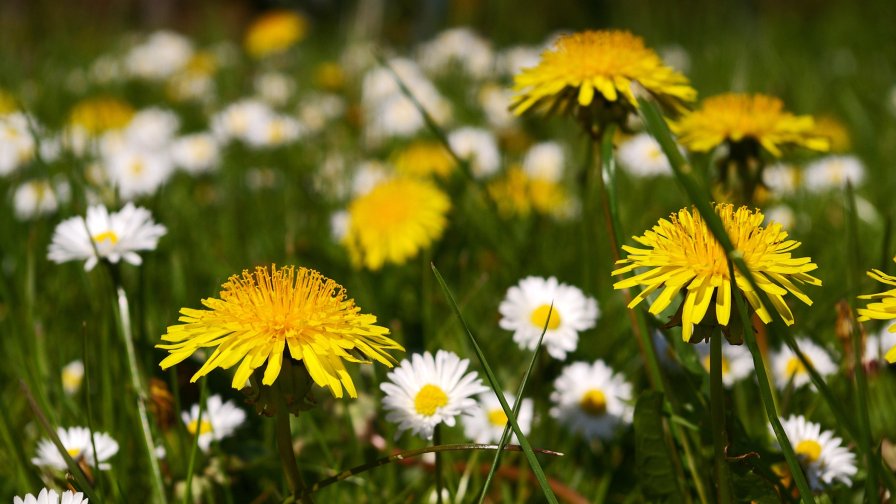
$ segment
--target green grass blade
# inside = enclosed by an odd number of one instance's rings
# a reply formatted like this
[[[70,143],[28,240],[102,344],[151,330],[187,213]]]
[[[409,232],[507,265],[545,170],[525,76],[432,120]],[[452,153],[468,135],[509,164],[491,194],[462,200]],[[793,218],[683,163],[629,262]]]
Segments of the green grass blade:
[[[198,441],[201,431],[202,418],[205,412],[208,389],[206,377],[200,378],[200,388],[199,411],[196,422],[197,422],[196,432],[192,437],[190,452],[185,480],[185,491],[183,500],[183,504],[189,504],[193,502],[192,493],[192,481],[195,470],[195,465],[199,448],[198,447]]]
[[[488,363],[476,339],[467,325],[449,288],[434,263],[432,268],[437,280],[450,303],[457,318],[466,333],[483,368],[484,373],[491,387],[495,393],[522,448],[533,472],[547,501],[554,504],[559,504],[553,492],[528,440],[521,430],[514,416],[513,411],[508,404],[503,393],[503,388]]]
[[[545,319],[545,323],[537,345],[534,351],[528,367],[524,375],[516,394],[516,398],[513,408],[513,418],[517,419],[522,403],[523,395],[533,369],[541,352],[543,340],[553,313],[553,299]],[[499,465],[504,446],[509,442],[511,428],[509,422],[505,427],[500,438],[497,450],[479,496],[478,503],[482,504],[487,494],[488,489],[493,479],[495,473]]]

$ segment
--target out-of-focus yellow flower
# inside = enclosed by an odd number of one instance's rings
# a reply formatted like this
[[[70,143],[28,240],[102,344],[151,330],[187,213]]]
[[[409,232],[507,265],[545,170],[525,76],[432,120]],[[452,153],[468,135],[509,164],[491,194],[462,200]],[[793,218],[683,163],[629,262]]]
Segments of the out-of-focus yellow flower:
[[[331,91],[339,91],[344,87],[345,81],[345,73],[342,67],[336,62],[329,61],[318,64],[315,68],[314,73],[314,83],[320,88]]]
[[[784,146],[799,146],[818,151],[826,151],[830,145],[828,139],[818,133],[813,118],[807,115],[797,116],[785,110],[783,102],[778,98],[761,94],[739,94],[729,93],[705,99],[700,108],[671,124],[671,128],[676,134],[681,145],[692,151],[707,152],[726,142],[734,144],[753,140],[775,157],[780,157]]]
[[[515,77],[514,89],[516,93],[512,106],[513,112],[519,115],[534,107],[542,111],[568,113],[576,107],[590,107],[596,98],[608,103],[618,103],[628,110],[637,106],[630,85],[635,81],[662,102],[680,109],[682,104],[696,99],[696,92],[690,85],[686,77],[670,67],[666,66],[655,52],[644,45],[643,39],[627,31],[609,30],[605,31],[588,31],[561,36],[552,48],[544,51],[538,65],[525,69]]]
[[[815,132],[819,135],[828,139],[831,152],[840,153],[844,153],[850,150],[851,146],[851,140],[849,131],[843,123],[831,116],[819,116],[815,122]]]
[[[456,162],[442,144],[434,141],[418,141],[397,152],[393,160],[396,172],[402,175],[414,177],[426,177],[435,176],[441,178],[448,178],[456,168]]]
[[[717,241],[696,209],[683,209],[671,215],[669,220],[661,219],[652,229],[634,239],[646,248],[622,246],[629,256],[618,261],[614,276],[643,269],[632,277],[615,282],[614,289],[623,289],[643,285],[643,289],[628,305],[631,309],[663,286],[662,291],[650,305],[650,313],[657,315],[667,308],[680,291],[684,291],[685,298],[681,308],[681,320],[684,340],[689,341],[695,326],[703,322],[711,304],[715,306],[707,323],[727,327],[731,316],[733,295],[742,294],[763,322],[769,323],[772,317],[746,278],[735,268],[736,292],[732,292],[727,257],[723,248]],[[762,228],[764,216],[759,210],[752,211],[745,207],[735,208],[730,204],[716,204],[715,209],[736,249],[742,256],[759,286],[769,296],[774,308],[788,325],[793,324],[794,318],[783,297],[789,293],[810,306],[813,302],[795,284],[822,285],[820,280],[807,273],[818,268],[809,258],[794,258],[792,253],[801,243],[787,239],[788,235],[776,222]]]
[[[8,114],[14,112],[17,108],[14,97],[2,89],[0,89],[0,115]]]
[[[387,351],[404,349],[389,337],[389,329],[376,325],[375,315],[360,313],[360,309],[339,284],[316,271],[302,267],[256,267],[254,272],[244,270],[241,276],[233,275],[222,287],[220,298],[209,298],[201,300],[207,310],[182,308],[178,325],[169,326],[162,338],[166,343],[156,346],[171,352],[159,365],[165,369],[182,361],[200,349],[216,348],[203,366],[192,377],[191,382],[217,368],[228,369],[239,363],[232,382],[233,388],[242,388],[253,371],[267,363],[261,384],[270,385],[279,377],[284,358],[302,362],[312,380],[320,386],[329,388],[334,397],[342,397],[344,388],[351,397],[358,397],[353,382],[343,362],[369,363],[372,359],[391,368],[396,361]]]
[[[129,104],[116,98],[106,97],[98,97],[82,100],[74,105],[69,115],[69,124],[80,128],[92,135],[97,135],[107,131],[121,129],[129,124],[135,113],[134,108]]]
[[[244,44],[247,52],[251,57],[260,58],[283,52],[305,37],[308,29],[308,22],[305,17],[295,12],[287,10],[275,10],[266,13],[257,18],[249,27],[246,34]]]
[[[530,177],[518,166],[512,166],[505,175],[489,183],[487,190],[497,206],[499,213],[505,217],[520,216],[524,217],[534,212],[545,215],[562,216],[570,206],[569,196],[561,185],[554,181]]]
[[[351,202],[349,206],[349,226],[343,241],[353,262],[372,270],[378,270],[386,263],[402,264],[441,237],[447,224],[446,214],[451,206],[448,196],[431,182],[410,178],[397,178],[380,183],[369,192]]]

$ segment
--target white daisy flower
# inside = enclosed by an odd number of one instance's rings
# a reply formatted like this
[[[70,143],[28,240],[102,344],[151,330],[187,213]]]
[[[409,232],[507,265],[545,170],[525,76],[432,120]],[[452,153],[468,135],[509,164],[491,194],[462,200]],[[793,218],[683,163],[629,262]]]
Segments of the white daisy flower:
[[[79,391],[84,378],[85,368],[83,362],[80,360],[75,360],[62,367],[61,378],[64,391],[68,395],[73,395]]]
[[[752,356],[748,348],[744,345],[733,345],[723,342],[722,351],[722,380],[725,387],[731,387],[736,383],[752,375],[754,371]],[[703,341],[695,345],[702,364],[706,371],[710,373],[710,343],[707,341]]]
[[[510,110],[510,105],[514,93],[512,89],[503,87],[496,84],[487,84],[482,86],[478,94],[478,101],[485,115],[486,120],[493,128],[500,129],[504,129],[513,125],[516,121],[516,117]]]
[[[71,457],[77,462],[83,460],[91,467],[97,466],[101,470],[108,470],[111,466],[106,462],[119,451],[119,445],[108,433],[94,432],[92,441],[90,430],[86,427],[71,427],[67,429],[60,427],[57,430],[57,434],[63,446]],[[65,460],[51,440],[45,438],[38,443],[36,456],[32,459],[32,463],[41,467],[47,467],[58,470],[68,469]],[[97,456],[94,456],[93,446],[95,445]]]
[[[771,364],[776,383],[779,389],[784,389],[791,381],[795,389],[806,385],[810,385],[814,389],[807,370],[797,356],[785,345],[779,350],[772,353]],[[837,373],[838,368],[827,351],[807,338],[797,338],[796,343],[808,360],[822,377]]]
[[[343,115],[346,110],[346,103],[344,98],[336,94],[328,93],[308,93],[304,98],[298,107],[297,113],[300,121],[304,124],[309,133],[317,132],[321,130],[331,121]]]
[[[496,66],[499,73],[506,76],[513,76],[519,73],[524,69],[534,67],[539,63],[542,48],[531,46],[512,46],[499,52],[496,58]]]
[[[498,443],[508,422],[508,419],[498,399],[493,392],[489,391],[478,396],[477,404],[470,415],[462,417],[465,436],[476,443]],[[525,436],[529,435],[533,419],[533,400],[526,398],[522,400],[517,418],[518,425]],[[508,404],[512,408],[516,400],[516,396],[505,391],[504,396]],[[511,440],[516,440],[516,436],[512,432]]]
[[[765,217],[763,225],[768,225],[771,223],[779,223],[783,229],[793,229],[797,221],[797,217],[792,208],[784,204],[780,204],[762,210]]]
[[[436,74],[442,74],[451,70],[454,65],[458,66],[473,78],[482,78],[492,73],[494,66],[494,54],[488,41],[482,38],[471,29],[464,27],[459,27],[442,31],[432,40],[421,45],[418,56],[421,65],[429,71]]]
[[[232,140],[241,140],[245,141],[250,130],[256,125],[266,123],[268,118],[276,114],[266,103],[256,99],[244,99],[239,101],[232,103],[219,112],[212,116],[210,123],[212,132],[221,143],[226,143]]]
[[[368,193],[381,182],[388,179],[391,171],[390,167],[382,162],[375,160],[369,160],[359,163],[355,168],[354,173],[351,179],[351,193],[353,197],[359,197]]]
[[[841,438],[835,437],[834,431],[822,431],[819,424],[807,421],[803,416],[791,416],[782,422],[782,426],[804,470],[809,483],[813,490],[819,491],[832,485],[837,481],[849,485],[853,476],[857,473],[856,460],[855,455],[846,448]],[[769,430],[773,433],[770,425]]]
[[[500,168],[501,158],[496,139],[492,133],[484,129],[469,127],[464,127],[451,132],[448,139],[452,151],[461,158],[469,162],[471,170],[474,176],[479,179],[486,178],[496,173]]]
[[[347,210],[340,210],[331,214],[330,219],[330,229],[333,240],[337,243],[341,243],[348,231],[350,223],[350,216]]]
[[[253,87],[257,95],[266,102],[274,106],[283,106],[290,100],[295,91],[295,82],[292,77],[281,72],[268,71],[260,74],[255,77],[253,81]]]
[[[165,226],[155,223],[149,210],[127,203],[119,212],[110,213],[103,205],[94,205],[88,208],[86,218],[78,216],[67,219],[57,225],[49,248],[48,259],[58,263],[76,260],[85,260],[85,270],[89,271],[95,266],[100,258],[116,263],[122,260],[134,265],[140,265],[142,260],[137,251],[155,249],[159,238],[167,232]]]
[[[469,365],[469,360],[460,358],[452,352],[439,350],[434,357],[428,352],[412,355],[410,360],[406,359],[387,375],[388,382],[380,384],[380,388],[386,395],[383,400],[383,406],[388,412],[386,419],[391,422],[398,423],[397,437],[406,430],[431,441],[435,426],[442,423],[450,427],[454,426],[457,415],[471,411],[477,405],[472,397],[488,390],[482,383],[475,371],[466,372]]]
[[[639,133],[626,140],[618,148],[618,158],[621,166],[631,175],[639,177],[649,177],[672,174],[672,169],[658,142],[650,135],[646,133]]]
[[[691,66],[691,57],[687,50],[682,46],[675,44],[660,47],[658,51],[661,58],[665,64],[677,70],[683,74],[688,74]]]
[[[142,150],[154,150],[166,148],[173,138],[180,126],[180,120],[174,112],[156,107],[152,107],[138,111],[131,120],[124,131],[124,136],[128,145],[137,147]]]
[[[175,74],[186,66],[193,54],[193,47],[189,38],[174,32],[164,30],[155,32],[148,37],[144,42],[132,48],[125,57],[125,63],[129,72],[134,77],[151,80],[162,80]]]
[[[192,174],[207,172],[217,168],[220,157],[220,150],[216,137],[209,133],[195,133],[183,136],[173,141],[171,148],[171,157],[175,166],[179,167]]]
[[[32,119],[20,112],[0,116],[0,176],[8,174],[32,160],[35,152],[35,141],[29,125],[34,123]]]
[[[216,394],[209,397],[206,402],[206,408],[203,412],[201,422],[199,420],[200,405],[196,404],[192,406],[189,412],[182,412],[182,419],[189,433],[194,436],[198,433],[198,445],[206,453],[209,449],[212,441],[219,441],[232,435],[238,427],[242,426],[246,419],[246,413],[231,400],[223,402],[221,396]]]
[[[531,178],[557,182],[562,178],[565,164],[565,155],[564,150],[557,142],[544,142],[533,145],[527,152],[523,159],[522,166],[525,173]]]
[[[170,177],[174,171],[174,165],[168,152],[150,149],[136,148],[128,145],[105,157],[103,164],[109,180],[117,189],[121,198],[127,201],[154,194]]]
[[[501,328],[514,332],[513,339],[522,348],[534,350],[547,322],[547,328],[543,342],[549,354],[556,359],[564,360],[568,352],[576,350],[580,332],[593,328],[599,315],[598,305],[595,299],[587,296],[579,289],[573,286],[561,283],[554,277],[544,278],[531,276],[523,279],[516,285],[509,288],[505,297],[499,306],[499,311],[502,317],[499,323]],[[550,311],[550,320],[546,319]]]
[[[36,217],[53,213],[57,210],[60,201],[67,201],[70,192],[68,183],[64,180],[54,184],[47,180],[30,180],[20,185],[16,190],[13,196],[13,203],[16,216],[22,220],[30,220]]]
[[[855,186],[859,184],[865,179],[865,168],[863,164],[857,157],[849,155],[829,155],[807,165],[804,170],[804,186],[811,192],[817,192],[844,187],[848,180]]]
[[[569,427],[574,432],[582,435],[589,440],[599,439],[606,440],[611,439],[620,427],[632,423],[633,409],[629,403],[632,399],[632,387],[621,374],[617,374],[600,359],[591,364],[584,362],[575,362],[565,367],[559,377],[555,380],[551,400],[555,404],[550,410],[550,415]]]
[[[425,127],[425,120],[415,104],[407,97],[401,94],[395,94],[389,96],[382,101],[367,116],[367,137],[369,142],[374,145],[387,138],[395,137],[404,138],[412,136]]]
[[[88,504],[88,499],[84,498],[83,493],[79,492],[75,493],[69,490],[65,491],[61,496],[54,490],[49,490],[44,487],[36,497],[31,494],[27,494],[24,498],[14,497],[13,504]]]
[[[254,147],[274,147],[294,142],[302,136],[305,132],[304,126],[296,119],[285,115],[275,114],[255,117],[256,122],[251,124],[244,137],[247,144]]]
[[[762,175],[764,185],[778,195],[789,195],[795,192],[800,183],[800,170],[793,165],[779,162],[768,166],[763,170]]]

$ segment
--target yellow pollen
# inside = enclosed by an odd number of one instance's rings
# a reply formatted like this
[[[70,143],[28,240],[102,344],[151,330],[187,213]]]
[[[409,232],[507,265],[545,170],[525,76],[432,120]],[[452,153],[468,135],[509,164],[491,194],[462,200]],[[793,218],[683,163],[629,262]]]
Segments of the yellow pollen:
[[[508,418],[503,409],[494,409],[489,412],[487,416],[489,423],[495,426],[503,427],[507,424]]]
[[[787,363],[786,370],[787,376],[792,377],[799,375],[802,375],[806,373],[806,368],[800,360],[794,355]],[[811,365],[811,361],[807,356],[807,359]]]
[[[797,455],[801,456],[807,463],[812,463],[818,460],[821,454],[822,447],[816,440],[803,440],[796,445],[794,449]]]
[[[601,416],[605,414],[607,410],[606,396],[600,389],[590,389],[584,393],[580,401],[580,406],[583,411],[589,415],[594,416]]]
[[[530,318],[532,324],[539,328],[545,327],[546,321],[548,330],[556,330],[560,325],[561,321],[560,316],[556,308],[551,311],[551,306],[547,304],[543,304],[532,311]],[[550,314],[550,320],[547,320],[549,312]]]
[[[210,422],[206,420],[202,420],[200,425],[196,420],[192,420],[186,426],[187,430],[190,434],[195,436],[198,429],[199,435],[206,434],[212,432],[212,426]]]
[[[426,416],[433,416],[439,408],[445,406],[448,402],[448,397],[444,391],[439,387],[431,384],[427,384],[421,388],[415,397],[414,402],[414,406],[417,413]]]
[[[98,234],[93,236],[93,240],[98,243],[106,241],[113,245],[119,241],[119,237],[117,235],[114,231],[109,230]]]

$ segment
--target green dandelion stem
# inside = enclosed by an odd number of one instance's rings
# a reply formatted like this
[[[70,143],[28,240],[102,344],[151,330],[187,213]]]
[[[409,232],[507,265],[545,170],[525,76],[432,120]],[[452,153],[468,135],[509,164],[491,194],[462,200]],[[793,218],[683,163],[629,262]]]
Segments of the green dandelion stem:
[[[386,456],[341,472],[335,475],[316,482],[312,485],[298,497],[303,498],[333,484],[376,468],[390,463],[404,461],[428,453],[437,453],[453,451],[499,450],[499,446],[495,444],[485,444],[468,443],[464,444],[453,444],[432,446],[411,450],[403,451],[392,455]],[[556,451],[538,448],[532,448],[532,452],[554,456],[563,456],[564,454]],[[502,451],[523,452],[523,448],[519,445],[507,444]]]
[[[207,381],[205,377],[201,379],[200,390],[199,409],[196,421],[196,431],[193,435],[189,457],[187,472],[185,480],[185,490],[183,504],[189,504],[193,502],[192,493],[192,483],[198,451],[198,443],[201,432],[202,423],[205,410],[208,391]]]
[[[297,496],[301,495],[300,499],[302,503],[308,504],[312,502],[310,495],[305,492],[305,485],[298,467],[293,447],[292,434],[290,424],[290,413],[283,396],[279,392],[275,394],[277,403],[275,417],[275,435],[278,452],[286,477],[288,486],[292,495]]]
[[[722,379],[722,367],[723,361],[721,328],[717,326],[713,328],[710,338],[710,399],[713,445],[714,449],[714,458],[718,488],[719,503],[725,504],[733,502],[731,492],[731,478],[726,456],[728,441],[725,416],[725,397]]]
[[[109,264],[110,271],[115,285],[116,302],[114,303],[116,311],[116,317],[126,350],[128,366],[132,387],[137,395],[137,406],[143,442],[148,460],[153,483],[153,490],[156,494],[159,502],[163,503],[167,502],[161,473],[155,453],[155,448],[145,402],[148,397],[144,384],[139,372],[133,340],[128,299],[115,266]]]

